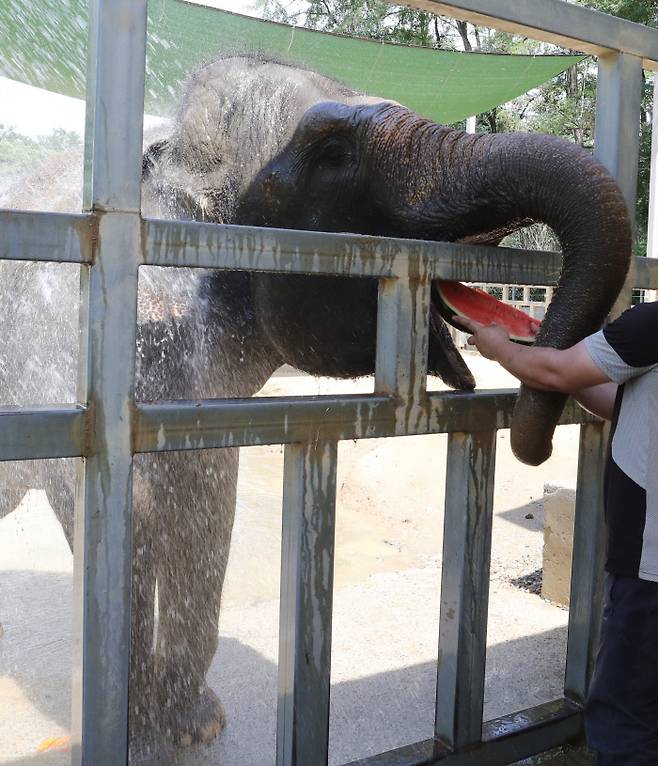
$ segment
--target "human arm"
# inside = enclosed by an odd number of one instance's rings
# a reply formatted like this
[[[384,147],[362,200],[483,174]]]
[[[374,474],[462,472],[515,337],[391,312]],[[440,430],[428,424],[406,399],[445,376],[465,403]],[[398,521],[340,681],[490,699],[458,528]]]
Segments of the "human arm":
[[[613,382],[607,382],[577,391],[572,393],[573,398],[585,409],[591,413],[605,420],[612,420],[614,411],[614,407],[618,390],[618,385]]]
[[[621,317],[585,340],[565,350],[540,347],[521,347],[511,342],[504,329],[493,325],[485,326],[463,317],[456,317],[461,324],[471,329],[473,335],[469,340],[470,345],[476,345],[483,355],[498,362],[524,383],[536,388],[570,393],[583,407],[605,419],[612,419],[618,386],[658,365],[658,345],[655,340],[658,329],[658,302],[641,304],[624,312]]]
[[[522,382],[536,389],[569,393],[579,392],[610,382],[610,378],[603,373],[590,357],[584,341],[564,350],[536,346],[526,347],[512,342],[504,329],[496,325],[485,326],[461,316],[457,320],[474,334],[468,339],[469,345],[475,345],[483,356],[497,362]]]
[[[505,330],[495,325],[485,326],[460,316],[458,320],[473,332],[468,344],[476,345],[484,356],[498,362],[522,382],[535,388],[569,393],[588,411],[606,420],[612,420],[618,386],[607,377],[592,360],[583,341],[566,350],[541,347],[524,347],[511,342]]]

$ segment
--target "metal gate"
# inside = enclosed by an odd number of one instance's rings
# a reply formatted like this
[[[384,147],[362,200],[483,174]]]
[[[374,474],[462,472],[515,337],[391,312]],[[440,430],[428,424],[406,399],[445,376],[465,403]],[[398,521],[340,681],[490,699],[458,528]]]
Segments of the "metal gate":
[[[1,211],[0,258],[82,263],[83,332],[77,406],[0,412],[0,456],[2,460],[81,456],[74,583],[76,602],[73,720],[73,763],[94,766],[126,764],[130,608],[132,456],[138,452],[285,443],[277,756],[278,766],[319,766],[326,763],[329,717],[333,550],[337,441],[347,439],[443,432],[449,433],[435,738],[358,762],[366,766],[417,766],[441,762],[507,764],[578,737],[596,635],[603,530],[600,475],[605,453],[606,427],[570,404],[561,422],[581,424],[574,562],[564,698],[482,724],[496,430],[509,426],[513,392],[427,393],[426,376],[430,282],[435,278],[519,284],[554,284],[560,265],[559,256],[461,245],[150,220],[139,216],[147,0],[91,0],[84,214],[70,215]],[[380,282],[375,394],[369,395],[141,404],[133,399],[138,270],[141,264],[377,277]],[[637,180],[638,135],[643,67],[658,69],[658,32],[557,0],[460,0],[453,2],[410,0],[414,6],[576,48],[599,56],[596,154],[615,175],[633,210]],[[619,307],[629,303],[631,287],[658,288],[658,269],[645,259],[636,259]]]

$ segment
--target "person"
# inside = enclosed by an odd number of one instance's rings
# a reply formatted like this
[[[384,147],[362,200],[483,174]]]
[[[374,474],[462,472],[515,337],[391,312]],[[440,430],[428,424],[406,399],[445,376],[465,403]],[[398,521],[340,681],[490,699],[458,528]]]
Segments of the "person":
[[[612,422],[611,443],[605,477],[605,510],[608,533],[603,613],[599,647],[585,713],[585,726],[589,747],[594,751],[596,766],[658,766],[658,302],[639,304],[602,329],[566,350],[513,344],[504,329],[493,324],[486,326],[460,316],[454,318],[473,333],[469,340],[488,359],[495,360],[518,379],[533,388],[569,393],[589,411]]]

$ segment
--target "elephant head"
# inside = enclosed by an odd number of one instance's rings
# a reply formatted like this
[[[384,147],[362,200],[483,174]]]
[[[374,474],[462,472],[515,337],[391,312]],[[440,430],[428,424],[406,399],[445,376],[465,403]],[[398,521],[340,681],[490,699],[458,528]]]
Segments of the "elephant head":
[[[624,281],[631,253],[631,231],[625,200],[609,172],[581,148],[557,138],[531,134],[469,134],[439,126],[395,103],[349,104],[333,101],[313,105],[304,113],[288,143],[260,170],[239,200],[234,221],[244,224],[425,239],[497,244],[503,236],[531,222],[544,222],[556,232],[563,248],[564,262],[559,284],[535,343],[565,349],[601,326]],[[291,364],[310,371],[359,376],[374,371],[377,285],[371,280],[259,274],[252,277],[253,300],[269,340]],[[519,459],[536,466],[549,457],[553,432],[567,398],[564,394],[538,391],[523,386],[513,415],[512,448]],[[445,347],[439,324],[433,322],[429,366],[431,372]],[[456,369],[457,386],[469,386],[450,358],[449,365]]]

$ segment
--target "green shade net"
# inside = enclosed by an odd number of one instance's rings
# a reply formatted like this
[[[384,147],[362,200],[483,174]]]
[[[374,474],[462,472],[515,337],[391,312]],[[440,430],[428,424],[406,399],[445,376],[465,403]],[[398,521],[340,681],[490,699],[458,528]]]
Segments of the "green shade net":
[[[150,0],[145,111],[158,115],[169,114],[178,92],[178,84],[191,69],[220,55],[250,53],[269,55],[303,66],[339,80],[367,94],[392,99],[440,123],[452,123],[505,103],[549,80],[580,60],[581,56],[520,56],[451,52],[384,43],[317,32],[260,20],[176,0]],[[84,98],[86,73],[87,1],[79,0],[0,0],[0,75],[66,95]]]

